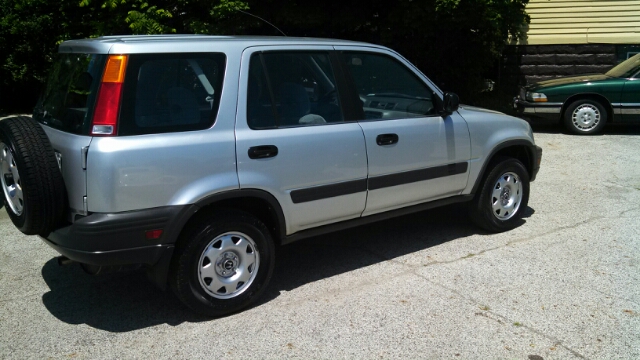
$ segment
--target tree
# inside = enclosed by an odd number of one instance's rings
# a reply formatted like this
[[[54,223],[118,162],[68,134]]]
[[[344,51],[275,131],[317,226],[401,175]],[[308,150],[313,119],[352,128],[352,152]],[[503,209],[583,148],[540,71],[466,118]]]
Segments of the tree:
[[[27,110],[34,106],[39,87],[44,80],[58,44],[64,40],[109,35],[176,33],[281,35],[269,21],[290,36],[328,37],[364,41],[389,46],[405,56],[444,89],[457,92],[465,102],[473,102],[509,38],[522,36],[522,27],[530,20],[525,11],[528,0],[397,0],[393,2],[377,0],[245,0],[157,0],[152,4],[144,0],[0,0],[0,72],[3,94],[0,98],[0,110],[14,109]]]
[[[249,5],[252,11],[272,22],[290,36],[309,36],[332,37],[370,42],[385,45],[401,53],[444,89],[459,93],[464,101],[473,101],[484,85],[484,78],[489,75],[509,39],[523,36],[523,28],[530,20],[524,9],[529,0],[397,0],[393,2],[377,0],[327,0],[322,2],[305,0],[249,0]],[[262,23],[261,28],[263,33],[273,34],[274,30]]]
[[[232,16],[237,9],[246,9],[247,5],[244,1],[224,0],[215,1],[207,0],[165,0],[155,1],[153,5],[141,0],[63,0],[59,1],[37,0],[0,0],[0,75],[1,79],[0,112],[19,111],[29,111],[35,104],[39,90],[45,80],[58,45],[64,40],[113,35],[175,33],[211,33],[218,34],[238,32],[242,31],[242,23],[235,23]]]

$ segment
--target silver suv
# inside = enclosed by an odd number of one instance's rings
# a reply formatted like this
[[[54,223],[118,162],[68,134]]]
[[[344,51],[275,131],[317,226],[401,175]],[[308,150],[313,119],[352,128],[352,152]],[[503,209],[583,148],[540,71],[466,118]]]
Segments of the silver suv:
[[[248,307],[264,292],[274,268],[274,247],[300,239],[447,204],[469,201],[470,219],[492,233],[517,227],[529,199],[529,186],[539,169],[542,149],[535,145],[531,128],[525,121],[492,111],[458,105],[457,95],[443,92],[403,57],[388,48],[364,43],[323,39],[197,36],[181,35],[173,36],[120,36],[62,42],[47,84],[32,117],[18,117],[0,121],[1,177],[5,206],[14,224],[24,233],[38,235],[62,255],[62,262],[79,262],[90,273],[142,264],[152,280],[165,289],[168,285],[190,309],[216,317]]]

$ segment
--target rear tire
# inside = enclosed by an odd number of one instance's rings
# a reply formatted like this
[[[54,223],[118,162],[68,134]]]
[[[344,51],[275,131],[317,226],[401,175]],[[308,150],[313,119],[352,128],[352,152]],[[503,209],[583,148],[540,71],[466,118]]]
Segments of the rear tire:
[[[23,116],[5,119],[0,122],[0,183],[3,189],[4,204],[8,214],[15,226],[25,234],[46,236],[59,225],[63,217],[66,206],[66,195],[64,183],[54,151],[46,134],[40,125],[29,117]]]
[[[183,303],[195,312],[208,316],[218,317],[230,314],[246,308],[257,301],[264,291],[270,280],[274,267],[274,244],[267,228],[261,221],[247,213],[236,211],[214,212],[201,218],[187,228],[178,240],[176,252],[173,258],[169,282],[174,292]]]
[[[501,232],[513,229],[521,222],[522,214],[527,207],[529,196],[529,174],[523,164],[515,158],[502,157],[491,162],[487,175],[483,181],[479,191],[475,196],[470,207],[470,217],[475,224],[484,229],[491,232]]]

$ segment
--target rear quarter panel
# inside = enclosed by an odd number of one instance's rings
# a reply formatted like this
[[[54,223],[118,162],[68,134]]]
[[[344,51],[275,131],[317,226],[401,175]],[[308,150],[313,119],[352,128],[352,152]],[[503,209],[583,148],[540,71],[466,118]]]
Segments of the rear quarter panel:
[[[129,136],[107,137],[94,137],[88,152],[87,167],[87,197],[89,212],[112,213],[165,206],[192,204],[205,197],[216,193],[239,188],[236,166],[235,137],[234,130],[237,100],[240,57],[243,47],[235,46],[222,49],[204,46],[197,51],[208,51],[224,52],[227,58],[226,62],[225,75],[217,118],[213,126],[204,130]]]

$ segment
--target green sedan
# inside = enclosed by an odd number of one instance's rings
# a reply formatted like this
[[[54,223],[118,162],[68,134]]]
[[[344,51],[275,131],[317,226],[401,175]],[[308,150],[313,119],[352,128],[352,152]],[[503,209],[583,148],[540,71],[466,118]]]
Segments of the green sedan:
[[[521,117],[533,120],[562,121],[569,131],[576,134],[594,134],[600,132],[607,122],[640,122],[640,53],[615,66],[605,74],[586,75],[560,78],[540,82],[521,88],[520,93],[514,100],[514,106]]]

